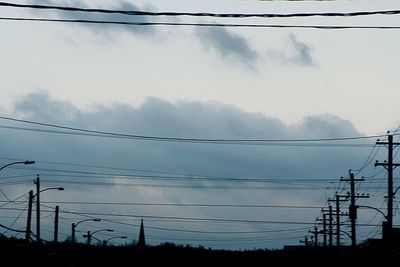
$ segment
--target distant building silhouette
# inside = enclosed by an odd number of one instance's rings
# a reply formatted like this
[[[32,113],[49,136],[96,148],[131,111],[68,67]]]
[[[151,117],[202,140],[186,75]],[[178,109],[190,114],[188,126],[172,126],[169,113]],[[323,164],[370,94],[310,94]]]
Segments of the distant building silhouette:
[[[139,237],[138,241],[137,246],[141,247],[145,247],[146,246],[145,241],[144,227],[143,222],[143,218],[141,221],[140,230]]]

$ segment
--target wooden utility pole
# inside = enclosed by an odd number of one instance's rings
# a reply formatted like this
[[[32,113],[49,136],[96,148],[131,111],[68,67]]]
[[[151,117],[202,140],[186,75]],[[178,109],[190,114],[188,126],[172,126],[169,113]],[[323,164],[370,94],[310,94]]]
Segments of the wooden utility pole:
[[[37,177],[35,181],[34,182],[36,185],[36,232],[37,242],[39,243],[41,242],[40,233],[40,179],[38,174]]]
[[[55,208],[55,213],[54,230],[54,242],[57,243],[58,241],[58,229],[59,213],[59,208],[58,204]]]
[[[369,198],[369,196],[367,195],[356,195],[355,190],[355,182],[360,181],[364,181],[364,179],[363,178],[359,179],[355,179],[354,176],[354,172],[353,174],[350,170],[349,174],[350,178],[348,179],[343,179],[342,177],[341,181],[349,181],[350,183],[350,194],[348,197],[350,198],[349,215],[351,222],[351,234],[352,248],[356,248],[356,226],[357,212],[356,199],[359,198]]]
[[[396,146],[400,145],[400,143],[394,143],[393,140],[393,135],[388,134],[388,141],[386,142],[377,141],[376,144],[381,145],[387,145],[388,149],[388,159],[382,163],[377,162],[376,160],[375,166],[383,166],[388,172],[388,190],[387,205],[386,226],[384,230],[383,228],[383,233],[387,233],[388,235],[383,234],[385,239],[387,237],[385,236],[390,236],[390,233],[393,227],[393,200],[394,196],[393,185],[393,169],[399,166],[400,166],[400,164],[398,163],[393,163],[393,152],[394,146]]]
[[[27,222],[25,237],[25,241],[28,242],[30,241],[31,231],[31,220],[32,214],[33,196],[33,190],[30,190],[29,193],[28,207]]]

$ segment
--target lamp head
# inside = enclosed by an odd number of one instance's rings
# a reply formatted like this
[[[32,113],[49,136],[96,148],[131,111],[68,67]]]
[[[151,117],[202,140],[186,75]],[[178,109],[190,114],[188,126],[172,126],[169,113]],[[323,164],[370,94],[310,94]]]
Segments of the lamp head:
[[[35,161],[31,161],[27,160],[23,163],[26,165],[33,164],[35,164]]]

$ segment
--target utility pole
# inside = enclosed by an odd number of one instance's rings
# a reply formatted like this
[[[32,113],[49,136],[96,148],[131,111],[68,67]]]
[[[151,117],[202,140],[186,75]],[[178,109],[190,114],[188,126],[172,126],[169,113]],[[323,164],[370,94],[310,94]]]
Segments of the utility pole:
[[[322,221],[323,226],[323,230],[321,231],[323,234],[323,246],[326,247],[327,245],[327,225],[325,224],[327,224],[326,220],[327,222],[326,216],[329,214],[324,213],[323,215],[323,219],[321,219],[317,218],[316,221]],[[326,210],[322,210],[323,212]]]
[[[329,205],[329,214],[328,212],[329,216],[329,247],[332,247],[333,245],[333,230],[332,226],[333,220],[332,207],[333,206]]]
[[[318,245],[318,235],[319,231],[318,233],[318,228],[315,226],[313,231],[310,230],[309,232],[313,234],[314,234],[314,246],[317,247]]]
[[[55,213],[54,230],[54,242],[57,243],[58,241],[58,228],[59,212],[59,208],[58,204],[55,208]]]
[[[369,196],[367,195],[356,195],[355,190],[355,182],[358,181],[364,181],[364,179],[363,178],[359,179],[354,179],[354,174],[350,171],[349,170],[350,179],[343,179],[342,177],[341,181],[349,181],[350,183],[350,198],[349,215],[351,222],[351,234],[352,248],[356,248],[356,227],[357,211],[357,207],[355,203],[357,198],[369,198]]]
[[[340,195],[336,193],[335,198],[334,200],[330,199],[327,201],[335,201],[336,209],[336,214],[335,212],[336,218],[336,247],[339,248],[340,248],[340,227],[341,223],[340,220],[340,216],[344,214],[341,214],[340,211],[340,202],[343,201],[347,201],[348,196],[346,195]],[[343,198],[345,199],[340,199]]]
[[[72,223],[72,228],[71,239],[71,243],[74,244],[75,242],[75,232],[76,224],[74,223]]]
[[[340,199],[338,194],[336,194],[336,244],[337,248],[340,248],[340,202],[339,204]]]
[[[389,236],[393,226],[393,200],[394,196],[393,187],[393,169],[396,167],[400,166],[400,164],[396,163],[393,163],[393,152],[394,146],[396,146],[400,145],[400,143],[393,143],[393,135],[388,134],[388,142],[382,142],[378,140],[375,144],[382,145],[387,145],[388,149],[388,160],[383,162],[384,163],[378,163],[380,162],[376,161],[375,166],[383,166],[388,172],[388,191],[387,204],[386,227],[383,227],[383,233],[387,233],[387,236]],[[386,234],[383,234],[384,238],[386,238]]]
[[[32,213],[33,195],[33,190],[30,190],[29,193],[28,207],[27,222],[25,237],[25,241],[28,242],[30,241],[31,231],[31,221]]]
[[[87,245],[90,245],[91,241],[91,235],[90,231],[87,231]]]
[[[40,243],[41,243],[40,232],[40,179],[38,174],[37,177],[35,181],[34,180],[34,184],[36,184],[36,221],[36,230],[37,242]]]
[[[328,243],[330,248],[331,247],[333,246],[333,212],[332,207],[333,206],[329,205],[328,209],[322,209],[322,210],[324,217],[324,229],[323,231],[325,232],[324,237],[324,246],[328,245],[327,244],[327,235],[329,239]],[[329,230],[327,232],[327,226]],[[328,219],[325,218],[328,216]]]

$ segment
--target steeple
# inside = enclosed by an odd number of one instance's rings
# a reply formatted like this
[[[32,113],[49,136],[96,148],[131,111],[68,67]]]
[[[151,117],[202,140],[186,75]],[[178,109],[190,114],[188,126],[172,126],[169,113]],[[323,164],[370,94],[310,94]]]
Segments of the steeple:
[[[137,245],[140,247],[144,247],[146,245],[145,242],[145,236],[144,232],[143,219],[141,221],[140,230],[139,237]]]

